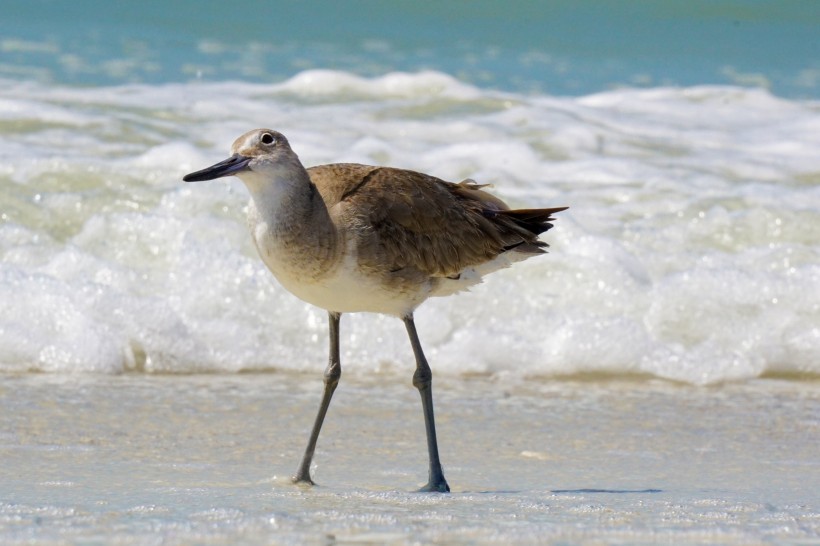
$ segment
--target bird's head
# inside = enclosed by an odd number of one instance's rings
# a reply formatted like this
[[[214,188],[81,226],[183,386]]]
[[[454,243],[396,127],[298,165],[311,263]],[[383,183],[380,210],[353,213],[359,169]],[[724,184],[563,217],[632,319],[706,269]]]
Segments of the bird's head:
[[[210,180],[233,175],[240,177],[247,184],[258,178],[277,178],[277,174],[283,169],[291,168],[293,163],[297,163],[301,167],[285,136],[276,131],[262,128],[250,131],[236,139],[231,148],[231,157],[204,169],[188,174],[183,177],[184,182],[193,182]]]

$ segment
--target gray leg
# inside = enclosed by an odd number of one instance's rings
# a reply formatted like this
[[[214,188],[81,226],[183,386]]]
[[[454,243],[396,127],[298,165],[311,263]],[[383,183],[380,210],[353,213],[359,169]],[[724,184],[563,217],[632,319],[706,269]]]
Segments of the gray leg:
[[[294,483],[305,483],[315,485],[310,476],[310,468],[319,434],[333,394],[338,384],[341,374],[341,369],[339,353],[339,331],[340,313],[329,312],[329,362],[324,374],[324,392],[318,413],[315,420],[307,446],[300,465],[293,479]]]
[[[419,491],[449,492],[450,488],[444,477],[439,457],[435,427],[432,394],[432,372],[423,353],[416,330],[412,314],[403,317],[416,360],[416,370],[413,377],[413,384],[419,391],[421,396],[426,430],[429,458],[429,482]]]

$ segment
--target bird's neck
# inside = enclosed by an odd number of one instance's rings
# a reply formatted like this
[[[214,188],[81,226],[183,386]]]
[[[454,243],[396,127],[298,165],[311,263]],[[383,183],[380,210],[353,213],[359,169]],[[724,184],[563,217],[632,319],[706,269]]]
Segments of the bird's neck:
[[[262,219],[272,226],[280,224],[286,229],[290,223],[302,221],[303,217],[311,212],[311,185],[307,172],[299,166],[284,166],[262,172],[251,171],[240,174]]]
[[[302,262],[300,266],[306,270],[313,270],[316,275],[331,268],[340,255],[339,235],[324,201],[304,168],[300,164],[269,173],[244,173],[242,180],[250,191],[252,203],[248,214],[255,240],[263,236],[276,245],[276,252],[290,255],[291,263]],[[257,233],[261,229],[265,234]]]

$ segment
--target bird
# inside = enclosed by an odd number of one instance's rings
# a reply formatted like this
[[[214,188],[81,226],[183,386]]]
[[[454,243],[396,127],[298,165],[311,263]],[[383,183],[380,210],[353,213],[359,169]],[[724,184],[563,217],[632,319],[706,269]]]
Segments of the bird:
[[[429,459],[428,482],[419,491],[450,492],[439,457],[432,393],[432,371],[422,349],[414,321],[414,312],[427,298],[453,295],[481,282],[483,276],[522,260],[544,254],[548,245],[538,237],[553,227],[554,215],[569,207],[512,209],[470,178],[455,184],[427,174],[406,169],[350,163],[334,163],[305,168],[283,133],[262,127],[243,134],[232,143],[230,158],[182,177],[185,182],[205,181],[236,175],[251,193],[246,219],[259,256],[280,284],[295,296],[328,312],[329,352],[321,401],[300,466],[292,479],[296,483],[314,485],[310,470],[320,431],[341,375],[339,328],[343,313],[370,312],[395,316],[404,322],[416,363],[412,381],[421,396]]]

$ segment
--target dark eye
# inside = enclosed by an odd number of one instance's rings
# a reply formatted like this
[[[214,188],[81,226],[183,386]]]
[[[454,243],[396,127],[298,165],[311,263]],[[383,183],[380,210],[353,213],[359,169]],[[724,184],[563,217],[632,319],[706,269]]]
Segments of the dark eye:
[[[271,144],[275,142],[275,138],[272,134],[268,133],[263,133],[260,138],[261,142],[265,144]]]

